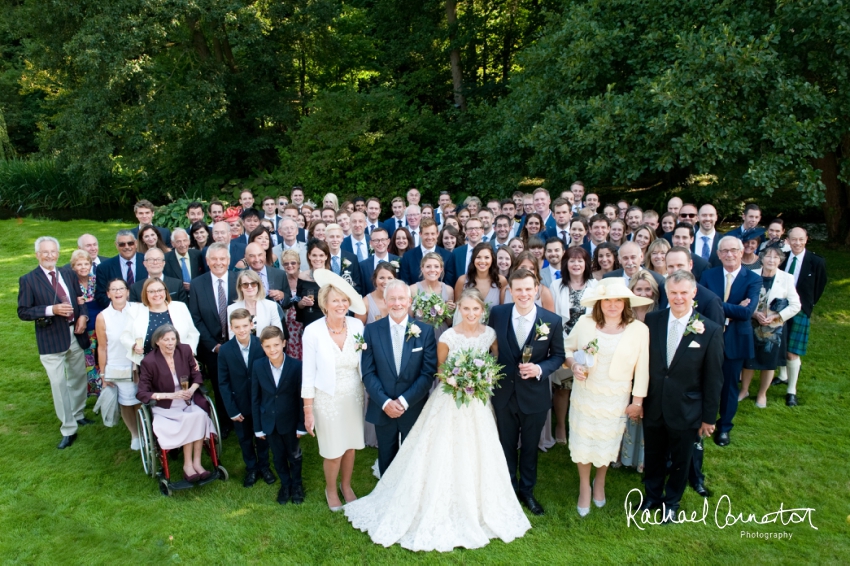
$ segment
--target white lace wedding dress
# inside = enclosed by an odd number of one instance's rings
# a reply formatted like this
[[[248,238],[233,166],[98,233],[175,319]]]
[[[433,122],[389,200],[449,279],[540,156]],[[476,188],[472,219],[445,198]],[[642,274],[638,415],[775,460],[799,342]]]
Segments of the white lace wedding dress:
[[[498,537],[506,543],[522,536],[531,526],[520,506],[510,481],[491,406],[476,400],[458,409],[453,398],[438,387],[432,394],[396,457],[371,494],[344,506],[345,514],[354,527],[369,533],[373,541],[386,547],[396,544],[413,551],[451,551],[454,547],[477,548],[487,545],[490,539]],[[450,354],[456,350],[474,348],[487,351],[495,339],[493,328],[485,327],[483,334],[475,338],[467,338],[450,329],[441,336],[440,341],[448,345]]]

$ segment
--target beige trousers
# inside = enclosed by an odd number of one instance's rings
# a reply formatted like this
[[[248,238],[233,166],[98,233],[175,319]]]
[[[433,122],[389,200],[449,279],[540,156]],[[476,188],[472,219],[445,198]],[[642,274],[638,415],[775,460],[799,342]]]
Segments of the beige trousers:
[[[84,351],[80,347],[73,332],[73,327],[69,327],[71,342],[69,349],[64,352],[53,354],[41,355],[40,360],[47,373],[51,387],[55,411],[57,416],[62,424],[60,429],[62,436],[70,436],[77,432],[78,425],[76,421],[84,418],[84,411],[87,395],[87,383],[85,359]]]

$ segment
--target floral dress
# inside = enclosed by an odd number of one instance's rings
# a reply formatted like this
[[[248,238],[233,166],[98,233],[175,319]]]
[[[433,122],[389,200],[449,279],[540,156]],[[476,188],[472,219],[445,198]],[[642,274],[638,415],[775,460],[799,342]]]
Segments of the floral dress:
[[[96,279],[94,275],[91,275],[87,286],[80,285],[81,292],[89,312],[86,332],[89,334],[90,346],[84,352],[86,364],[87,386],[87,396],[99,396],[103,385],[99,373],[99,369],[96,358],[97,348],[97,340],[95,332],[95,323],[97,315],[101,310],[94,298]]]

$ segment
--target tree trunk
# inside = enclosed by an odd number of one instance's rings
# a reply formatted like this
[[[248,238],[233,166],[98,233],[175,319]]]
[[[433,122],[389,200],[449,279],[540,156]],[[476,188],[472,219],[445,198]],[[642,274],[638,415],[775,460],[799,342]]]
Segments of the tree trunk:
[[[823,207],[829,241],[845,245],[850,245],[850,187],[839,179],[840,160],[850,158],[850,136],[844,136],[840,147],[820,158],[813,160],[813,165],[821,171],[821,180],[826,187],[825,200]]]
[[[517,13],[519,0],[511,0],[509,8],[509,23],[503,39],[503,43],[501,56],[502,76],[502,82],[506,85],[509,79],[511,61],[514,39],[514,33],[516,14]]]
[[[194,16],[187,16],[187,24],[192,34],[193,45],[198,56],[203,61],[207,61],[211,55],[203,32],[199,20]]]
[[[457,31],[457,4],[456,0],[446,0],[446,7],[447,21],[449,29],[449,39],[451,44],[450,61],[453,85],[454,105],[462,110],[466,110],[466,103],[463,91],[463,77],[459,50],[454,43],[456,39]]]

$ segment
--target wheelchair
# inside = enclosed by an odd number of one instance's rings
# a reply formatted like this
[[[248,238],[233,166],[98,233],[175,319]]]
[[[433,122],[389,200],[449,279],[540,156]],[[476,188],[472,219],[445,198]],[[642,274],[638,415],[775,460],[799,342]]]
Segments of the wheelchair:
[[[184,490],[209,484],[217,480],[226,481],[230,477],[227,471],[220,463],[220,456],[222,449],[220,426],[214,402],[203,388],[202,393],[210,408],[209,416],[213,425],[213,430],[208,438],[204,440],[204,446],[211,459],[213,466],[213,472],[208,478],[195,483],[191,483],[182,478],[178,481],[172,481],[169,466],[169,450],[159,448],[153,430],[153,419],[152,408],[157,403],[152,400],[148,405],[141,405],[136,414],[141,447],[140,451],[142,463],[145,474],[158,480],[159,488],[163,496],[170,496],[176,491]]]

